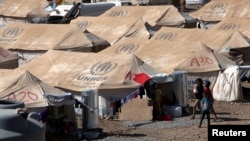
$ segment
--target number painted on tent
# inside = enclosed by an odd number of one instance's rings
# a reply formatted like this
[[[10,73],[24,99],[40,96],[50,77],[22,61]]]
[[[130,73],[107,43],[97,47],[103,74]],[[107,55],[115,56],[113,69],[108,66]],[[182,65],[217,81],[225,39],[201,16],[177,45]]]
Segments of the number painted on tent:
[[[213,64],[213,60],[211,58],[205,57],[200,57],[198,58],[196,57],[192,59],[191,62],[191,66],[196,66],[201,67],[207,65]]]
[[[133,76],[134,75],[130,72],[126,75],[125,79],[132,80]]]
[[[23,102],[31,101],[35,101],[38,100],[38,95],[34,93],[27,91],[29,92],[21,92],[9,94],[7,99],[10,100],[15,100]]]

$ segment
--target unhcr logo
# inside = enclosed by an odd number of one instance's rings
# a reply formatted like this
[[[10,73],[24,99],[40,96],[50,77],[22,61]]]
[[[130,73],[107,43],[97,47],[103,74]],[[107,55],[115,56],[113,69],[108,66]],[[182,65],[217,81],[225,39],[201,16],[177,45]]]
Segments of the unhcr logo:
[[[115,51],[116,54],[131,54],[138,50],[139,46],[140,45],[136,45],[132,43],[128,43],[130,44],[123,44],[118,47]]]
[[[113,11],[111,14],[111,16],[116,17],[123,17],[127,15],[127,11]]]
[[[156,40],[169,40],[169,41],[173,40],[176,36],[178,34],[170,33],[172,32],[168,32],[166,33],[161,33],[156,36]]]
[[[84,30],[88,28],[92,23],[88,21],[80,21],[82,22],[77,22],[76,25],[80,28]]]
[[[98,63],[94,65],[91,69],[90,73],[93,75],[103,75],[110,72],[115,68],[117,67],[117,64],[116,63],[112,64],[111,62],[108,62],[104,63]]]
[[[4,36],[2,37],[6,37],[13,38],[17,36],[22,33],[23,29],[21,29],[16,27],[14,28],[9,28],[4,31],[2,35]]]
[[[224,24],[220,26],[220,29],[223,30],[233,30],[238,28],[240,26],[234,23],[230,23],[228,24]]]
[[[213,10],[222,10],[226,8],[226,5],[223,3],[218,3],[211,5],[210,9],[211,8]]]

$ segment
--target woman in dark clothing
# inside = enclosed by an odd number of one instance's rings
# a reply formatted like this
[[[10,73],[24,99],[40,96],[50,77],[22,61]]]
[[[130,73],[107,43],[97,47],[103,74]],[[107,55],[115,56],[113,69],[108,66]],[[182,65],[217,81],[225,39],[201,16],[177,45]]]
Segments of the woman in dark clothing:
[[[200,109],[199,110],[200,113],[201,111],[201,100],[203,97],[204,88],[202,79],[201,78],[197,78],[196,80],[196,84],[195,84],[193,92],[194,92],[195,97],[195,101],[193,105],[193,114],[191,118],[192,119],[196,118],[195,117],[196,112],[196,108]]]

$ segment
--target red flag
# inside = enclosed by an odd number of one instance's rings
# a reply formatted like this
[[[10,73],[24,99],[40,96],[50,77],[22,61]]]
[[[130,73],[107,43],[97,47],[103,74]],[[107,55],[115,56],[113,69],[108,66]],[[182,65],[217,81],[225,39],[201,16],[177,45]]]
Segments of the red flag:
[[[151,79],[147,74],[143,73],[141,73],[133,75],[136,76],[132,79],[137,82],[138,82],[138,83],[143,85],[144,83],[150,79]]]

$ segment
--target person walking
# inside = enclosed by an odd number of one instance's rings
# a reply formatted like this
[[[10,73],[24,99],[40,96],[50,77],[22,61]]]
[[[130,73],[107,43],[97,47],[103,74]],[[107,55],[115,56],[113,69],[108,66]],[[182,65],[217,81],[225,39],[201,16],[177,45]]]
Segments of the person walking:
[[[193,92],[195,96],[195,101],[193,105],[193,113],[191,119],[195,119],[196,112],[196,108],[198,108],[200,113],[202,112],[201,107],[201,100],[203,97],[204,88],[202,79],[201,78],[197,78],[196,81],[196,83],[194,87]]]
[[[214,120],[215,122],[218,118],[213,106],[213,101],[214,101],[212,93],[210,88],[211,82],[207,80],[206,79],[204,91],[208,96],[208,98],[210,98],[212,103],[211,105],[210,112],[211,110],[211,114],[212,112],[214,116]]]
[[[205,117],[206,115],[207,119],[207,124],[209,127],[210,123],[210,113],[212,102],[211,98],[209,98],[207,93],[204,93],[204,96],[201,101],[202,105],[202,114],[200,120],[199,126],[198,127],[200,128]]]

